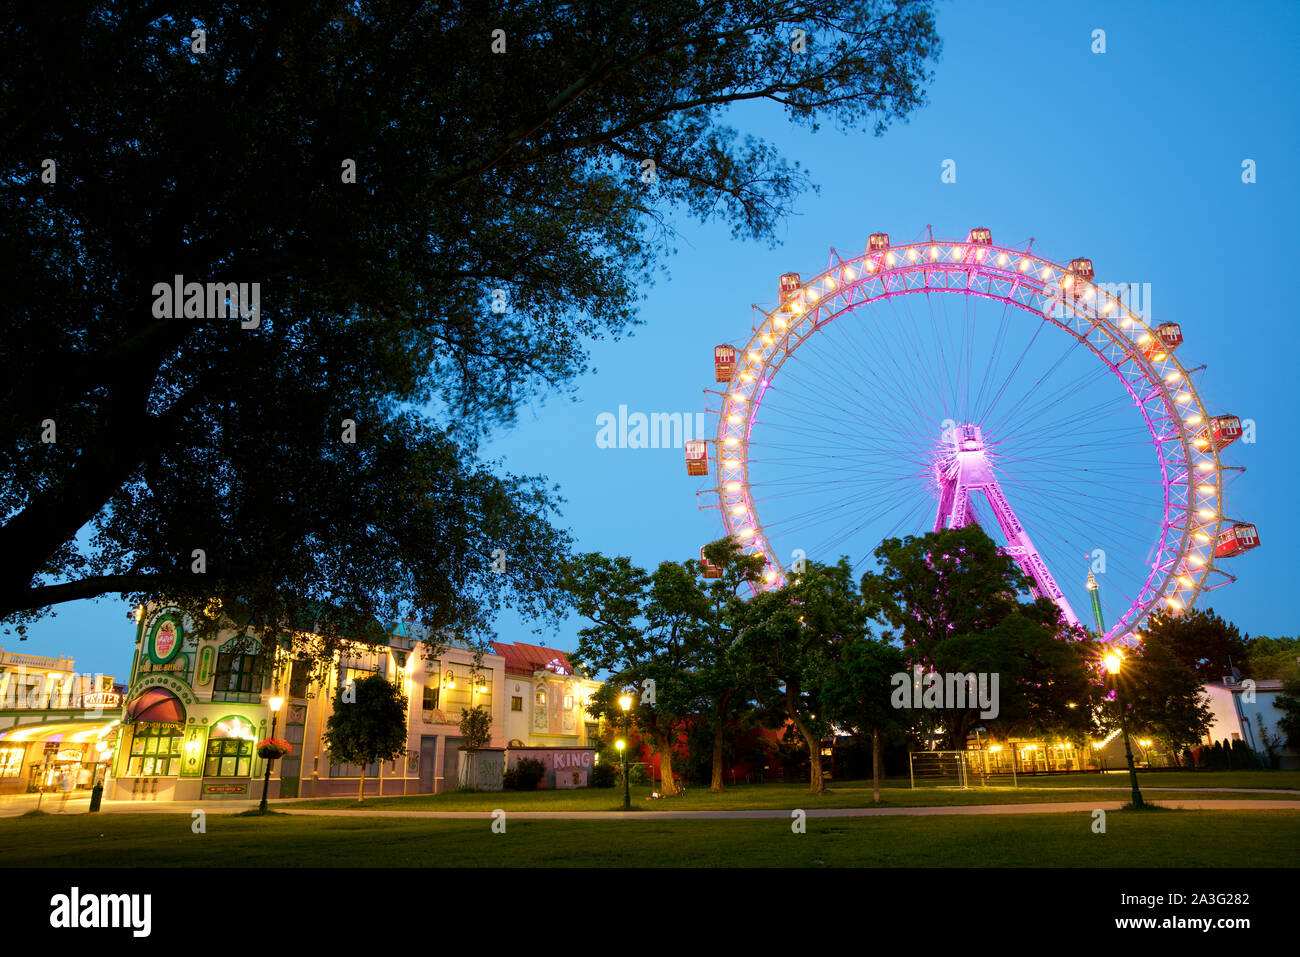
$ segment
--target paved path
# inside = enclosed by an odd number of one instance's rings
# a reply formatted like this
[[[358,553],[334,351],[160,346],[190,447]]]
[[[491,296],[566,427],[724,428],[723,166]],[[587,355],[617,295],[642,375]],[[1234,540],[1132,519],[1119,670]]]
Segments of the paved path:
[[[1093,809],[1118,810],[1127,802],[1111,799],[1098,801],[1050,802],[1046,803],[908,807],[816,808],[805,810],[808,818],[840,818],[906,816],[1090,813]],[[508,811],[509,818],[519,820],[679,820],[790,819],[791,809],[753,809],[749,810],[615,811]],[[464,811],[317,809],[294,808],[288,802],[273,802],[276,810],[292,815],[413,819],[483,820],[490,817],[491,810]],[[1160,803],[1167,807],[1194,810],[1287,810],[1300,812],[1300,795],[1291,800],[1255,799],[1194,799],[1174,798]],[[117,801],[104,803],[103,811],[109,813],[157,813],[188,814],[196,809],[196,802],[146,802]],[[232,814],[255,807],[257,802],[197,802],[205,812],[213,814]],[[61,812],[54,806],[42,806],[52,812],[76,814],[88,812],[88,800],[73,801]],[[31,808],[9,806],[0,811],[0,816],[15,816]],[[1251,790],[1247,789],[1211,789],[1216,790]]]

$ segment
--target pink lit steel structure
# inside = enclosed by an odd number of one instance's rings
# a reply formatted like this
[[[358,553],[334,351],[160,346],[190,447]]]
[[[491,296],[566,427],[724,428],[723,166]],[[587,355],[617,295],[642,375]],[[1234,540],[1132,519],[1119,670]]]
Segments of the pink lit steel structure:
[[[1086,350],[1123,389],[1123,403],[1142,421],[1157,477],[1160,517],[1151,521],[1155,539],[1140,547],[1141,583],[1112,612],[1106,639],[1128,637],[1155,610],[1177,613],[1190,607],[1200,593],[1234,580],[1216,564],[1215,540],[1238,522],[1225,518],[1221,443],[1196,439],[1213,420],[1184,367],[1174,355],[1177,342],[1162,348],[1160,327],[1150,325],[1117,296],[1094,284],[1089,259],[1062,266],[1030,251],[994,245],[988,230],[972,230],[966,240],[924,240],[890,247],[886,234],[874,234],[864,254],[847,260],[837,256],[825,272],[785,292],[775,308],[763,310],[747,343],[735,352],[735,370],[716,395],[718,427],[711,458],[716,486],[704,492],[721,511],[726,531],[749,553],[766,557],[765,588],[782,584],[787,574],[758,512],[765,500],[755,493],[751,472],[756,425],[762,431],[764,401],[783,367],[804,345],[843,318],[872,305],[895,310],[910,298],[932,303],[936,296],[988,301],[1030,316],[1036,336],[1068,335],[1068,347]],[[1050,597],[1071,624],[1079,621],[998,481],[999,462],[1016,449],[1002,447],[1002,434],[990,436],[988,422],[949,419],[941,448],[929,440],[928,484],[939,501],[933,528],[960,526],[977,520],[970,502],[974,492],[987,501],[1007,543],[1003,547],[1032,578],[1035,592]],[[930,373],[918,353],[910,376],[921,384]],[[853,386],[863,404],[872,401],[866,384]],[[798,429],[789,429],[793,442],[776,448],[797,449]]]

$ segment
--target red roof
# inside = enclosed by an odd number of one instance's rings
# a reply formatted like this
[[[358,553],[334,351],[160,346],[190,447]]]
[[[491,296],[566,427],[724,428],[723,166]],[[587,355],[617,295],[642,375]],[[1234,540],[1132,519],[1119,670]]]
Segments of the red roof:
[[[573,669],[565,653],[556,649],[519,642],[511,644],[493,642],[494,651],[505,659],[505,672],[512,674],[531,676],[535,672],[541,670],[561,670],[566,674],[572,674]]]

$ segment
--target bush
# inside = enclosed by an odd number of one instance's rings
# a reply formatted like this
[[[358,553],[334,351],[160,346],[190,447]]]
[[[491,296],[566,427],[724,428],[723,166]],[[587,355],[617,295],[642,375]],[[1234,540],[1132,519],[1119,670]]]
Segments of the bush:
[[[588,787],[611,788],[617,784],[618,772],[616,767],[613,763],[604,762],[594,765],[588,777]]]
[[[506,771],[503,776],[503,788],[510,790],[530,791],[536,789],[539,783],[544,779],[546,771],[543,763],[537,759],[521,758],[514,767]]]

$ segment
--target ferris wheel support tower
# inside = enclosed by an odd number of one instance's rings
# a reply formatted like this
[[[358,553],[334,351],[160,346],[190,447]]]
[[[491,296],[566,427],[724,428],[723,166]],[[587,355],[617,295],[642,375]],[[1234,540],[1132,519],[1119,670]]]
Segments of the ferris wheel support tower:
[[[992,468],[980,427],[964,423],[952,429],[952,443],[950,448],[945,447],[935,463],[936,480],[941,493],[933,531],[961,528],[976,522],[971,500],[971,493],[981,492],[988,501],[1007,543],[1001,550],[1014,560],[1033,583],[1031,590],[1035,597],[1046,597],[1058,606],[1065,621],[1077,626],[1080,622],[1004,494]]]

